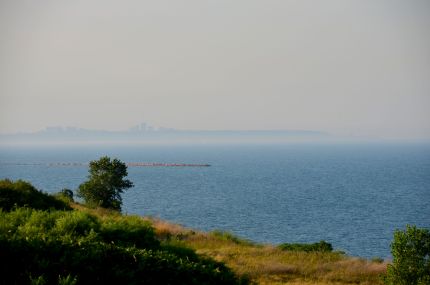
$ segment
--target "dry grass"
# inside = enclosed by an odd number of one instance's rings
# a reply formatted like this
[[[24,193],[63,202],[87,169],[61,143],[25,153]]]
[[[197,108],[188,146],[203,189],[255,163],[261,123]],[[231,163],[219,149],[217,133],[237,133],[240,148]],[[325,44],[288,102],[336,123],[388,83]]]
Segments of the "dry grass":
[[[185,237],[196,234],[196,232],[186,228],[180,225],[170,223],[166,221],[151,217],[146,217],[143,219],[150,221],[153,225],[155,229],[155,232],[158,238],[159,239],[163,241],[168,241],[173,239],[178,240],[183,240]]]
[[[372,285],[382,284],[380,276],[386,272],[386,263],[373,262],[368,260],[350,257],[334,252],[298,252],[284,251],[271,245],[264,245],[252,244],[244,240],[216,235],[216,234],[193,231],[180,226],[163,221],[151,219],[160,238],[178,241],[194,249],[200,254],[208,256],[220,261],[224,262],[238,274],[248,276],[258,284],[284,284],[305,285],[316,284],[320,285],[333,284],[351,284]]]
[[[150,221],[154,225],[156,236],[165,243],[179,243],[195,250],[198,254],[205,255],[225,263],[238,274],[247,276],[257,284],[268,285],[286,284],[299,285],[341,285],[350,284],[373,285],[383,284],[380,276],[386,272],[387,263],[373,262],[368,260],[350,257],[334,252],[309,252],[285,251],[271,245],[254,244],[228,234],[208,233],[192,230],[179,225],[154,218],[147,217],[143,219]],[[78,204],[72,204],[73,208],[91,213],[103,218],[122,216],[117,212],[100,208],[96,209],[89,209]]]

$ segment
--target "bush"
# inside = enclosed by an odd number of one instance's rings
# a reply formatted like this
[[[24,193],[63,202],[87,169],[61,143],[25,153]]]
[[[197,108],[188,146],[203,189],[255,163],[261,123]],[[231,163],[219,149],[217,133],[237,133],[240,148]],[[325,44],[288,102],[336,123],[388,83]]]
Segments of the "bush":
[[[67,277],[61,277],[61,274],[59,277],[58,285],[76,285],[77,283],[77,276],[73,277],[70,275],[65,276]]]
[[[45,211],[35,210],[28,208],[18,208],[10,212],[0,212],[0,235],[8,239],[14,240],[39,241],[45,242],[60,241],[69,243],[80,242],[83,240],[94,240],[100,227],[99,221],[95,217],[85,213],[77,211]]]
[[[140,248],[153,248],[159,246],[159,241],[156,239],[154,230],[150,223],[137,216],[128,216],[126,217],[122,217],[108,218],[104,220],[102,226],[100,235],[104,241],[110,243],[115,243],[124,246],[134,246]]]
[[[219,239],[227,241],[230,241],[236,244],[248,245],[252,245],[253,243],[253,242],[239,237],[227,231],[215,230],[211,232],[211,235]]]
[[[248,282],[239,278],[222,263],[198,256],[193,250],[177,246],[161,246],[155,238],[154,231],[150,224],[138,217],[123,216],[99,218],[80,211],[44,211],[27,208],[18,208],[8,212],[0,211],[0,280],[0,284],[244,284]]]
[[[333,248],[331,244],[325,241],[321,241],[317,243],[306,244],[302,243],[284,243],[280,245],[279,246],[280,249],[284,250],[295,251],[316,252],[330,252],[334,249]]]
[[[4,265],[0,269],[1,281],[6,284],[30,284],[30,276],[43,276],[47,284],[56,284],[59,274],[75,276],[78,284],[240,284],[239,280],[224,264],[207,259],[201,258],[197,261],[191,261],[185,258],[180,258],[174,254],[164,251],[120,247],[103,243],[88,242],[79,244],[71,244],[47,243],[42,247],[34,242],[12,241],[7,241],[0,239],[1,258]]]
[[[100,231],[100,222],[96,217],[86,213],[78,211],[72,211],[74,212],[67,213],[57,218],[55,222],[55,227],[51,230],[53,230],[53,234],[57,235],[61,237],[72,237],[70,238],[85,237],[92,236]]]
[[[9,211],[15,207],[28,207],[41,210],[54,209],[62,210],[66,209],[70,209],[67,203],[56,198],[52,196],[42,192],[38,190],[33,186],[29,183],[21,180],[14,182],[10,180],[6,179],[4,180],[0,180],[0,208],[6,211]]]
[[[74,202],[74,195],[72,190],[68,189],[64,188],[66,189],[63,189],[59,192],[55,194],[54,193],[54,197],[68,204]]]
[[[373,257],[372,259],[371,257],[371,262],[378,263],[383,263],[384,261],[384,259],[380,257]]]
[[[388,266],[385,283],[391,285],[426,285],[430,284],[430,233],[428,229],[420,229],[415,226],[408,225],[405,231],[397,230],[394,234],[394,239],[391,245],[391,250],[393,257],[393,264]]]

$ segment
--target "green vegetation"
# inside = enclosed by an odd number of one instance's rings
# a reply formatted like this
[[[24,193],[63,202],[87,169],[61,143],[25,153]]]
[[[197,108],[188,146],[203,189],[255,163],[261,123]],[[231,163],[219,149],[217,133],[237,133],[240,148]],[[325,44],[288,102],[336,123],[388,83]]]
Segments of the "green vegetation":
[[[394,235],[394,239],[391,245],[393,260],[393,264],[388,266],[387,275],[385,283],[391,285],[426,285],[430,284],[430,231],[426,229],[420,229],[414,226],[409,226],[408,224],[405,231],[396,231]]]
[[[280,245],[279,244],[279,248],[283,250],[294,251],[315,252],[330,252],[334,249],[333,248],[331,244],[325,241],[321,241],[317,243],[308,244],[298,243],[284,243]]]
[[[351,284],[372,285],[376,284],[399,285],[430,285],[430,231],[409,225],[405,231],[396,231],[392,245],[393,263],[389,264],[379,258],[368,260],[349,257],[340,252],[334,252],[331,244],[325,241],[311,244],[285,243],[277,246],[257,244],[224,231],[205,233],[191,230],[159,220],[120,214],[122,191],[132,185],[130,181],[122,179],[127,175],[126,166],[121,162],[106,157],[91,163],[89,180],[80,186],[79,192],[90,207],[74,203],[72,190],[65,189],[54,195],[49,195],[36,189],[29,183],[22,181],[0,180],[0,270],[0,284],[224,284],[287,284],[304,285]],[[95,207],[102,204],[105,208]]]
[[[225,231],[216,230],[209,233],[216,238],[221,240],[230,241],[236,244],[249,245],[255,244],[254,243],[248,240],[240,238],[229,232]]]
[[[57,199],[61,200],[66,203],[68,204],[69,203],[74,202],[74,195],[72,190],[68,189],[64,189],[54,195]]]
[[[4,180],[0,180],[0,206],[3,210],[8,211],[15,207],[23,207],[27,206],[35,209],[46,210],[51,209],[64,210],[71,209],[67,203],[54,197],[42,192],[38,190],[29,183],[21,180],[14,182],[10,180],[6,179]]]
[[[180,255],[161,246],[156,238],[150,225],[141,219],[138,223],[136,217],[131,217],[131,222],[126,226],[121,226],[128,217],[122,217],[118,220],[111,218],[103,221],[95,216],[79,211],[66,212],[62,211],[43,211],[26,208],[20,208],[9,212],[2,212],[0,216],[2,223],[0,227],[0,250],[3,265],[0,270],[2,281],[9,284],[24,284],[30,282],[32,276],[42,277],[48,284],[56,284],[59,276],[65,277],[72,276],[80,284],[236,284],[240,283],[233,273],[221,263],[194,255]],[[143,233],[137,237],[136,233]],[[120,228],[122,233],[117,234]]]
[[[18,207],[16,196],[10,192],[24,193],[29,189],[35,190],[30,184],[20,181],[14,182],[7,180],[0,183],[7,186],[0,188],[0,198],[4,206],[0,211],[0,284],[247,284],[248,280],[237,275],[221,262],[196,254],[194,250],[178,244],[160,240],[156,235],[152,223],[137,216],[123,216],[115,210],[89,209],[76,204],[70,204],[76,209],[67,211],[58,210],[50,205],[64,205],[63,201],[49,195],[36,191],[40,199],[25,200],[33,195],[20,197],[19,201],[24,207]],[[39,202],[44,201],[58,201],[48,204]]]
[[[105,156],[96,161],[91,161],[89,165],[89,174],[88,178],[89,180],[80,185],[78,191],[78,196],[82,197],[88,206],[93,207],[101,207],[121,211],[122,199],[121,195],[123,191],[134,186],[131,181],[124,179],[128,174],[127,171],[127,167],[124,163],[117,159],[111,160],[109,157]]]
[[[351,258],[339,253],[326,250],[290,250],[268,245],[256,244],[238,237],[229,232],[217,231],[206,233],[191,230],[162,221],[122,215],[116,208],[110,209],[95,207],[90,208],[73,202],[73,196],[70,190],[66,189],[52,196],[37,190],[27,182],[0,181],[0,199],[1,203],[0,220],[0,284],[183,284],[305,284],[381,284],[380,275],[385,273],[386,263],[368,261],[363,259]],[[327,248],[329,244],[317,242],[319,248]]]
[[[377,285],[383,284],[380,276],[385,274],[387,263],[375,262],[364,259],[349,257],[339,252],[327,251],[296,251],[286,250],[270,245],[259,244],[248,242],[230,233],[220,232],[205,233],[187,229],[177,225],[155,219],[151,219],[155,229],[156,236],[160,239],[167,239],[194,249],[198,254],[210,257],[225,264],[237,274],[248,277],[253,282],[260,284],[327,285],[329,284],[344,285],[348,284]]]

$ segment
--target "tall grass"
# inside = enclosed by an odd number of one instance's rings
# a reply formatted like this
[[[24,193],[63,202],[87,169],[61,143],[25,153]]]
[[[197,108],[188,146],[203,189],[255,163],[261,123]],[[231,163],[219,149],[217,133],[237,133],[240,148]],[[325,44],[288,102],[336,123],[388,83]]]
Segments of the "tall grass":
[[[238,274],[249,277],[253,281],[259,284],[318,284],[322,285],[329,284],[351,284],[374,285],[383,284],[380,276],[386,273],[387,262],[373,261],[357,258],[349,257],[339,252],[323,251],[307,251],[296,248],[292,250],[284,249],[271,245],[256,244],[240,238],[230,233],[216,231],[209,233],[194,231],[164,221],[160,222],[154,220],[155,233],[162,229],[163,237],[170,233],[170,239],[195,249],[197,253],[213,258],[224,263],[231,268]]]

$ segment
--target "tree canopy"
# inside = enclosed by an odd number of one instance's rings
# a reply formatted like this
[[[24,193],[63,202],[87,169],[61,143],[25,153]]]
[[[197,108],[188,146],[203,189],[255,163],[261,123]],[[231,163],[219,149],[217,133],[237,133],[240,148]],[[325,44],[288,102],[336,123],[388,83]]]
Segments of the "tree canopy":
[[[426,285],[430,284],[430,230],[408,225],[404,231],[397,230],[394,235],[394,239],[391,245],[393,259],[393,263],[388,266],[387,277],[385,281],[386,285]]]
[[[125,178],[128,174],[126,164],[115,158],[112,161],[110,157],[104,156],[98,160],[89,162],[89,173],[88,180],[80,185],[78,191],[78,196],[84,199],[89,206],[98,206],[117,210],[121,210],[122,200],[121,194],[127,189],[133,187],[133,183]]]

